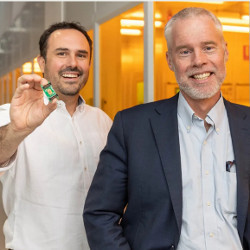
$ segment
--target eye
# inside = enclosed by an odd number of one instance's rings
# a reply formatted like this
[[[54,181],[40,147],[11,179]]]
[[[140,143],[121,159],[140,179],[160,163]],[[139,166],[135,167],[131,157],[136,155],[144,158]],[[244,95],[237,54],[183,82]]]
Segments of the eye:
[[[188,56],[191,52],[191,51],[187,49],[183,49],[179,51],[179,54],[182,56]]]
[[[211,52],[215,51],[216,47],[215,49],[215,46],[205,46],[204,51],[211,53]]]
[[[85,53],[82,53],[77,55],[79,56],[77,57],[82,58],[87,58],[89,56]]]
[[[57,55],[60,56],[65,56],[66,54],[66,52],[62,51],[61,52],[57,52]]]

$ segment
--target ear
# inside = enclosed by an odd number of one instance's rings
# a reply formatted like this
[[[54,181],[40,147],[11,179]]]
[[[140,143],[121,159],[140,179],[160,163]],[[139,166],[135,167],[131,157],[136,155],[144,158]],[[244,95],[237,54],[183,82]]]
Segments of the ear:
[[[228,61],[229,53],[226,41],[225,43],[225,53],[224,51],[225,55],[224,54],[225,58],[225,62],[227,62]]]
[[[169,51],[166,52],[166,57],[168,65],[170,69],[170,70],[174,71],[174,69],[171,56]]]
[[[43,73],[44,73],[45,63],[45,59],[41,56],[40,55],[37,57],[37,61],[42,72]]]

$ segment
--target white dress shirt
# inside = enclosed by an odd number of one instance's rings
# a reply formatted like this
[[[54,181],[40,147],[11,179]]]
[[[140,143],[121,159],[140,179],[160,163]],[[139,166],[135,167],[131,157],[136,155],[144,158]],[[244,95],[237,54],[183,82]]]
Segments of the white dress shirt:
[[[205,119],[210,126],[207,132],[204,126],[204,120],[197,117],[186,101],[182,94],[180,93],[178,104],[178,123],[180,143],[182,174],[183,196],[183,203],[182,226],[180,239],[177,250],[238,250],[242,249],[237,229],[236,198],[236,178],[235,165],[228,172],[226,168],[226,161],[234,162],[234,154],[227,114],[222,97],[210,111]]]
[[[71,117],[67,111],[63,101],[58,101],[58,108],[19,145],[15,159],[5,168],[0,168],[0,171],[6,171],[1,177],[3,192],[2,196],[4,209],[8,217],[4,225],[4,231],[6,242],[6,248],[18,250],[84,250],[89,249],[86,237],[82,216],[85,198],[97,166],[100,152],[105,145],[108,132],[112,123],[111,119],[101,110],[90,106],[82,102]],[[0,127],[9,123],[9,105],[1,105],[0,110]]]

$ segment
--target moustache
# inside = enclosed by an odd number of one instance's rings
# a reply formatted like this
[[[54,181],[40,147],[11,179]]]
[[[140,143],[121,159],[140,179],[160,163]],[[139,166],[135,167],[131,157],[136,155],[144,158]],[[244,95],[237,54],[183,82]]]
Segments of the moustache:
[[[80,75],[84,74],[83,73],[83,71],[82,70],[77,68],[78,67],[71,68],[73,67],[68,67],[60,71],[59,72],[60,76],[61,75],[66,72],[75,72],[79,74]]]

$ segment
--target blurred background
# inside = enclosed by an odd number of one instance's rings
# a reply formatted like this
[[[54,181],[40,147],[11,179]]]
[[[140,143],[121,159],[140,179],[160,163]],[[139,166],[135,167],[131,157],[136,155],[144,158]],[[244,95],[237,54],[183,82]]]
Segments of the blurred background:
[[[223,23],[224,36],[228,44],[229,54],[229,60],[227,64],[227,76],[222,87],[222,91],[225,98],[233,102],[250,106],[249,93],[249,1],[243,1],[194,1],[184,1],[172,2],[168,1],[146,2],[125,1],[121,2],[90,1],[76,2],[71,1],[45,2],[9,2],[1,1],[0,6],[0,104],[10,102],[16,87],[17,78],[23,74],[35,73],[41,74],[36,59],[39,52],[38,47],[38,40],[44,29],[54,22],[63,21],[77,21],[85,26],[94,42],[94,56],[88,82],[81,94],[88,104],[100,107],[112,118],[119,110],[143,103],[170,97],[178,92],[178,87],[173,73],[168,68],[165,56],[167,48],[164,36],[164,27],[168,20],[177,12],[186,7],[203,7],[213,12]],[[2,233],[2,227],[5,216],[0,202],[0,250],[4,250],[4,241]]]

